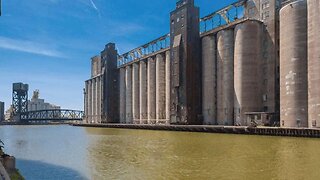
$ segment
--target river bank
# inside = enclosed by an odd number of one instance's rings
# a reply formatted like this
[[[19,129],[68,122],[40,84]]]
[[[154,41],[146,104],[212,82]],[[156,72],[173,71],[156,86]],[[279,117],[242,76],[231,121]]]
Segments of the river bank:
[[[201,125],[153,125],[131,124],[72,124],[73,126],[84,127],[108,128],[136,129],[152,130],[173,131],[195,132],[214,133],[233,134],[256,135],[279,136],[297,137],[320,138],[320,129],[295,128],[291,128],[269,127],[259,127],[237,126],[223,126]]]
[[[24,180],[24,179],[16,168],[16,158],[7,154],[3,151],[4,146],[3,146],[4,144],[2,140],[0,140],[0,176],[2,180]]]
[[[16,166],[15,157],[7,155],[2,155],[0,158],[0,175],[2,179],[7,180],[24,180],[24,178],[19,172],[17,168],[16,170]]]

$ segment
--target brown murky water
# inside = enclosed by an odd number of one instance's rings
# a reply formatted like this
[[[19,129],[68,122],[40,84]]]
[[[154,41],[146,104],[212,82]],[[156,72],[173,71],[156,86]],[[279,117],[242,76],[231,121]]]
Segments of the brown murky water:
[[[291,138],[273,137],[249,136],[194,133],[148,131],[105,129],[86,129],[88,134],[93,135],[89,152],[91,166],[95,168],[96,172],[92,174],[95,179],[103,179],[103,177],[111,177],[115,179],[226,179],[250,179],[254,180],[261,179],[320,179],[320,140],[316,139]]]
[[[254,136],[195,133],[154,131],[88,128],[79,128],[68,126],[22,126],[18,127],[0,127],[0,138],[6,142],[6,151],[15,155],[18,159],[17,164],[23,174],[29,179],[233,179],[259,180],[264,179],[320,179],[320,139]],[[52,171],[56,174],[52,178]]]

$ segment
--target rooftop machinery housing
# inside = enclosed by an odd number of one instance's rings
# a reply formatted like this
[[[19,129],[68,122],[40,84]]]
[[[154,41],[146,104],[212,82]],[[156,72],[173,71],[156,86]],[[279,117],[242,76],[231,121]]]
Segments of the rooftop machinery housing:
[[[117,53],[114,43],[108,43],[102,53],[92,58],[92,71],[91,78],[85,82],[85,123],[166,124],[198,124],[221,125],[248,125],[255,123],[266,125],[280,125],[284,127],[320,127],[320,93],[317,89],[320,80],[319,50],[320,44],[319,35],[319,12],[320,6],[318,0],[297,0],[293,1],[269,0],[240,0],[203,18],[199,18],[199,8],[194,5],[194,0],[181,0],[176,2],[176,9],[170,13],[170,33],[121,55]]]

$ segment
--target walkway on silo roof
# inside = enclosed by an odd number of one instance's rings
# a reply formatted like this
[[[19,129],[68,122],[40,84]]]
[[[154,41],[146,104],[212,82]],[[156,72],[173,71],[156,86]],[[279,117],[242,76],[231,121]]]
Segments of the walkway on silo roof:
[[[240,0],[216,11],[200,19],[200,35],[209,34],[215,29],[221,28],[221,27],[225,28],[225,26],[237,24],[242,21],[246,20],[244,14],[244,7],[248,0]],[[133,63],[150,57],[165,51],[169,50],[170,46],[170,34],[166,34],[156,39],[136,48],[130,51],[118,56],[118,68],[120,68]]]

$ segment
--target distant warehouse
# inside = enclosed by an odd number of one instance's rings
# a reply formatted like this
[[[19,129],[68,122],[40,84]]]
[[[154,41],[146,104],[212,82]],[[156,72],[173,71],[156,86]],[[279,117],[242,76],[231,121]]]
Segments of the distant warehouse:
[[[39,98],[40,94],[39,90],[35,90],[33,93],[32,99],[28,101],[28,111],[36,111],[45,110],[60,109],[60,106],[58,106],[45,102],[45,100]]]

